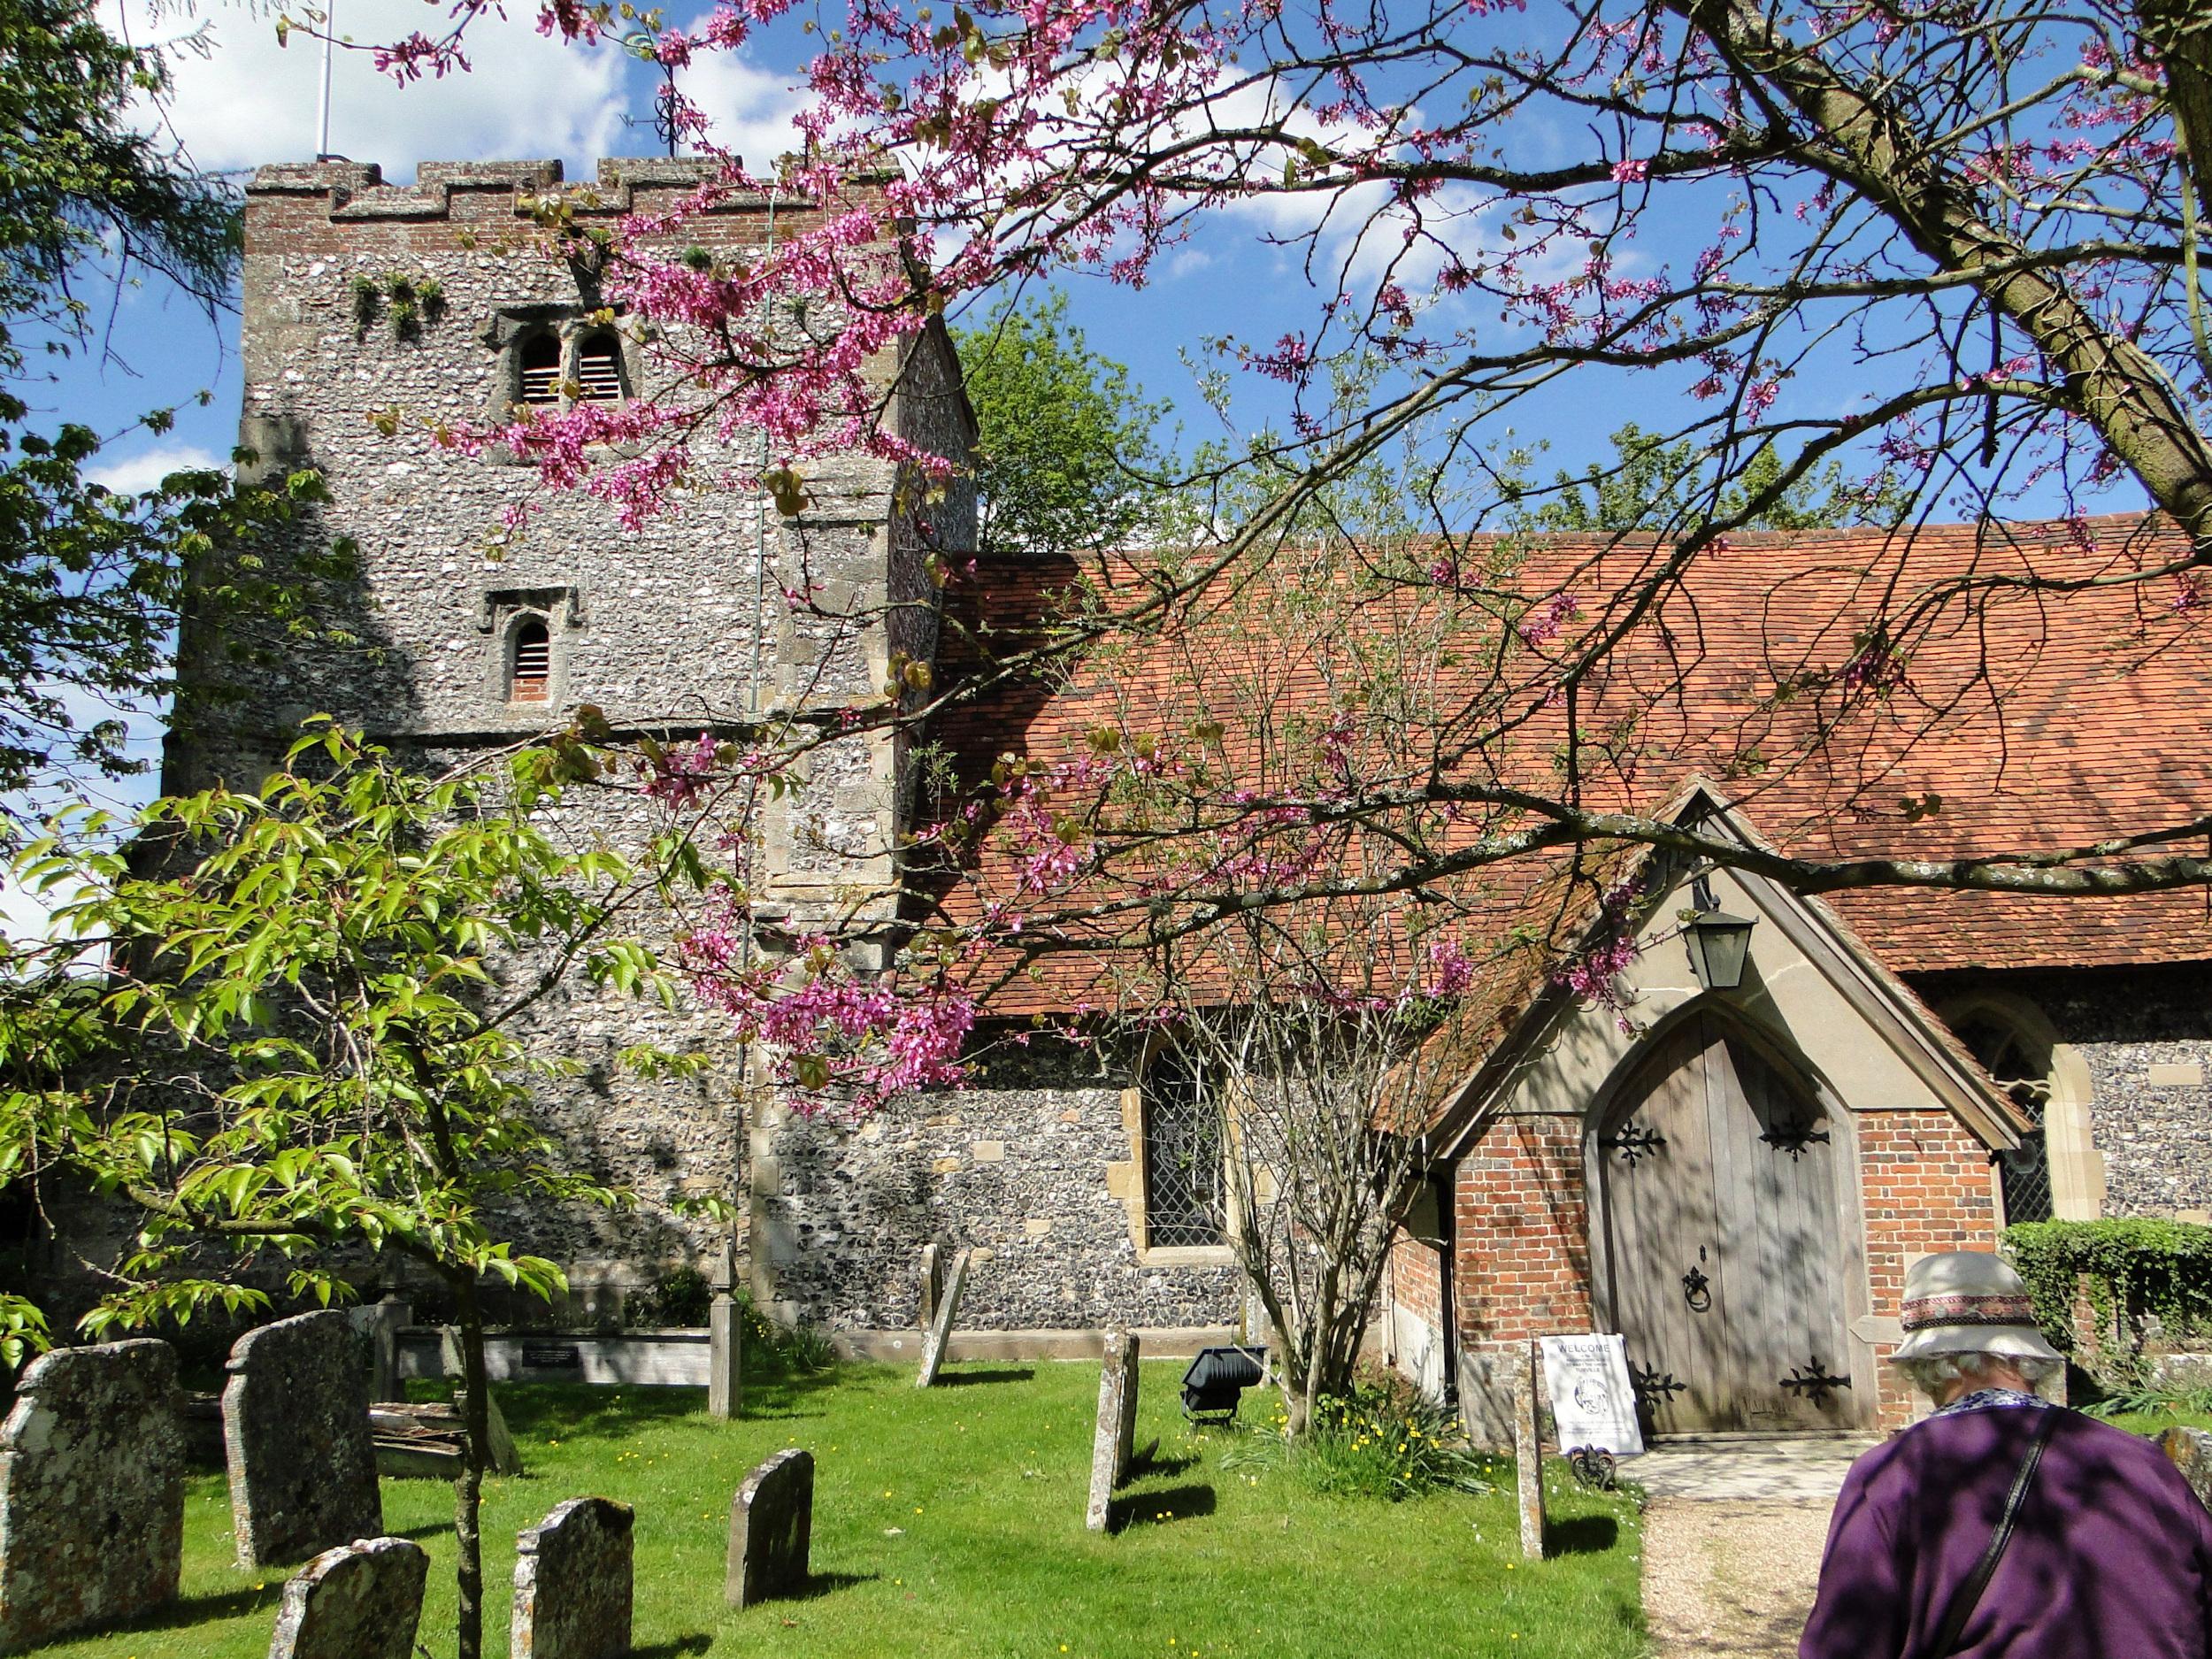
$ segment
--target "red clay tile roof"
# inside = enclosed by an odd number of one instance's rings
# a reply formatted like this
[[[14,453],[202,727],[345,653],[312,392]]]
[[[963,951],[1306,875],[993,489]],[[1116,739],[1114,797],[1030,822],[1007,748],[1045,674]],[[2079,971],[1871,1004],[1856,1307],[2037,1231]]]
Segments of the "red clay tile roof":
[[[1908,536],[1855,531],[1744,535],[1698,559],[1625,636],[1606,671],[1584,687],[1577,726],[1600,734],[1626,721],[1616,754],[1587,753],[1583,799],[1590,805],[1655,810],[1693,773],[1709,776],[1768,841],[1801,856],[1936,857],[2062,848],[2212,813],[2212,757],[2203,718],[2212,704],[2212,603],[2200,609],[2175,582],[2118,580],[2186,548],[2159,522],[2131,518],[2008,526],[1926,526]],[[1000,687],[941,717],[938,735],[971,785],[1003,753],[1048,762],[1079,757],[1097,726],[1178,732],[1209,699],[1246,718],[1252,687],[1263,683],[1276,710],[1312,717],[1328,708],[1325,638],[1193,649],[1189,634],[1165,634],[1081,662],[1064,676]],[[1894,972],[2139,964],[2212,958],[2212,897],[2200,891],[2090,901],[1891,889],[1836,893],[1826,899]],[[1618,593],[1650,553],[1548,538],[1529,545],[1508,574],[1519,603],[1568,592],[1581,606],[1556,641],[1510,649],[1499,666],[1474,661],[1438,676],[1447,693],[1497,692],[1517,724],[1479,757],[1493,778],[1550,789],[1565,711],[1545,703],[1560,646],[1617,615]],[[944,687],[1024,643],[1079,572],[1066,561],[988,561],[955,590],[938,672]],[[1895,662],[1864,650],[1870,624],[1935,587],[1962,580],[1987,584],[1926,617]],[[1484,908],[1504,933],[1545,870],[1486,869]],[[1080,973],[1064,964],[997,1004],[1017,1010],[1064,1006]],[[1847,697],[1841,678],[1853,662],[1897,680],[1882,697]],[[2029,569],[2085,585],[2062,595],[2019,587]],[[1362,623],[1382,630],[1421,597],[1367,610]],[[985,856],[981,884],[1003,889],[1007,872]],[[1942,809],[1916,818],[1904,804],[1933,795]],[[949,910],[972,914],[970,894],[949,896]],[[1494,555],[1500,543],[1480,542],[1463,559]]]

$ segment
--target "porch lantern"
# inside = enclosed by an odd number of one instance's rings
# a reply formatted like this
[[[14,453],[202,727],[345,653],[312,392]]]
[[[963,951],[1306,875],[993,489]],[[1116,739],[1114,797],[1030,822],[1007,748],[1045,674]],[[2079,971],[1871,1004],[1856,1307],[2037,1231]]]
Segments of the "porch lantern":
[[[1747,956],[1749,936],[1756,920],[1717,910],[1703,875],[1693,881],[1694,910],[1684,931],[1693,969],[1701,985],[1708,990],[1731,990],[1740,987]]]

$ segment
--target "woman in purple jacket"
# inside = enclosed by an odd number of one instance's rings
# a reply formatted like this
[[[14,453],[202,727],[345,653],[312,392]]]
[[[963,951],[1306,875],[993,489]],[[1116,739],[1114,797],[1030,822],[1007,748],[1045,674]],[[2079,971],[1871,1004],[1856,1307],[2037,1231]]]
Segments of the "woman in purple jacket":
[[[1985,1253],[1955,1252],[1922,1258],[1908,1271],[1902,1310],[1905,1340],[1891,1358],[1934,1402],[1935,1411],[1855,1462],[1837,1502],[1821,1570],[1816,1602],[1799,1645],[1804,1659],[2212,1659],[2212,1517],[2154,1443],[2038,1398],[2033,1387],[2063,1363],[2036,1328],[2024,1285],[2011,1266]]]

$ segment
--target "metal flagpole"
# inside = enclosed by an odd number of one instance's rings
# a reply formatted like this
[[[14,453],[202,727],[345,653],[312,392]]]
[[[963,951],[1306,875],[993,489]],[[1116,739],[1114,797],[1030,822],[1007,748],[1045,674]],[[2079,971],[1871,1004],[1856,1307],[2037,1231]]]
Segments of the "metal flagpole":
[[[325,25],[321,59],[317,152],[317,160],[326,159],[330,153],[330,119],[334,38],[334,0],[325,0]]]

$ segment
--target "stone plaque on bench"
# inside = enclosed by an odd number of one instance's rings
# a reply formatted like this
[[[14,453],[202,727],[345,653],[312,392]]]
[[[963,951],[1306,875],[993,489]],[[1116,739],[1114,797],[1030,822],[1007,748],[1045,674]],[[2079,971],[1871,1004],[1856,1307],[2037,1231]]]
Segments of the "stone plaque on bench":
[[[794,1448],[780,1452],[752,1471],[733,1500],[725,1598],[730,1606],[742,1608],[769,1599],[802,1594],[808,1581],[815,1463],[808,1451]]]
[[[31,1363],[17,1386],[14,1405],[0,1432],[0,1650],[14,1651],[69,1631],[96,1629],[132,1618],[173,1599],[179,1583],[184,1508],[181,1429],[175,1353],[164,1340],[140,1340],[48,1352]]]

